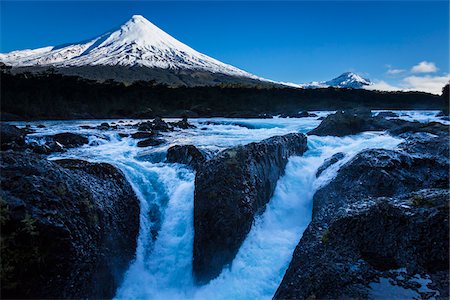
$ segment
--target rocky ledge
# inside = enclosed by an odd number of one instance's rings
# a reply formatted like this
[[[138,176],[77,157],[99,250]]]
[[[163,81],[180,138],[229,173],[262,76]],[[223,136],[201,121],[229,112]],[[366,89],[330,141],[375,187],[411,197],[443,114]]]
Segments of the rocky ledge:
[[[360,109],[355,109],[353,110],[339,111],[333,114],[328,115],[321,123],[318,127],[308,132],[308,135],[327,136],[343,136],[357,134],[366,131],[383,131],[387,130],[391,135],[399,135],[405,133],[421,132],[438,133],[448,133],[448,126],[437,122],[424,123],[414,122],[398,119],[385,119],[388,117],[393,116],[386,113],[380,114],[373,116],[370,110]]]
[[[397,298],[448,299],[448,264],[449,222],[448,218],[449,196],[449,137],[438,128],[432,128],[433,134],[421,132],[402,134],[407,140],[396,150],[383,150],[379,149],[365,150],[343,165],[334,179],[315,193],[313,200],[313,218],[295,250],[289,267],[275,295],[274,299],[314,299]]]
[[[3,298],[112,298],[127,268],[135,253],[137,236],[139,229],[139,205],[137,197],[121,172],[109,164],[88,162],[79,160],[68,160],[50,161],[29,151],[18,152],[10,151],[1,152],[1,214],[2,238],[1,292]]]
[[[269,138],[258,143],[254,143],[225,150],[199,167],[196,174],[194,200],[194,231],[193,270],[197,283],[201,284],[205,283],[219,275],[223,267],[231,263],[252,226],[255,216],[263,212],[274,191],[278,179],[283,173],[289,157],[293,155],[301,155],[307,150],[306,137],[302,134],[288,134],[288,135]]]

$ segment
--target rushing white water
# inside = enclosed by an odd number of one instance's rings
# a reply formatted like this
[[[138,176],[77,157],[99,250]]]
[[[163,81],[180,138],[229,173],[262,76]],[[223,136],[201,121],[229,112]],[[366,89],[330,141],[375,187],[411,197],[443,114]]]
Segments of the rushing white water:
[[[43,123],[46,128],[36,128],[37,132],[29,136],[30,140],[42,141],[43,136],[67,131],[88,134],[91,144],[60,154],[55,154],[50,158],[72,157],[112,163],[122,170],[138,195],[141,204],[140,229],[136,258],[131,264],[123,282],[116,295],[117,299],[265,299],[272,297],[281,281],[296,246],[311,217],[312,198],[315,191],[334,177],[340,166],[350,159],[361,150],[371,148],[395,148],[401,141],[382,132],[369,132],[341,138],[308,136],[308,151],[301,157],[292,157],[287,164],[285,174],[279,179],[273,196],[263,214],[257,218],[231,266],[224,269],[218,278],[203,286],[197,286],[193,283],[192,270],[192,251],[194,234],[193,217],[194,172],[181,165],[164,163],[165,152],[169,146],[176,144],[193,144],[201,148],[218,150],[292,132],[307,132],[321,122],[315,118],[287,119],[215,119],[191,120],[198,128],[163,134],[168,143],[157,147],[137,148],[135,139],[119,137],[118,132],[132,132],[137,130],[130,127],[113,130],[80,129],[79,125],[97,125],[105,121],[54,121],[29,123],[33,125]],[[324,160],[338,152],[346,153],[346,157],[323,172],[319,178],[314,175]],[[425,112],[409,112],[416,118],[432,118]],[[327,115],[323,111],[319,116]]]

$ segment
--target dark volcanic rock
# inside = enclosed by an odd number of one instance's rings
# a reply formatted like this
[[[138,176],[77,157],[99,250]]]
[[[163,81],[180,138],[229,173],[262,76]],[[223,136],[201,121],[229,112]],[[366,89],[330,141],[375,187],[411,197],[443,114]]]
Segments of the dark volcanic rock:
[[[105,123],[101,123],[98,127],[97,125],[97,129],[102,130],[107,130],[111,129],[111,127],[107,122],[103,122]]]
[[[171,127],[164,121],[159,117],[157,117],[153,120],[152,124],[152,128],[153,130],[162,131],[171,131]]]
[[[161,139],[155,138],[152,138],[154,137],[139,141],[137,144],[138,147],[142,147],[157,146],[163,144],[165,141]]]
[[[1,123],[0,126],[0,130],[1,148],[2,150],[11,149],[15,149],[25,145],[25,137],[27,133],[23,130],[18,128],[15,126],[3,123]]]
[[[196,171],[200,166],[200,165],[206,161],[206,157],[204,153],[202,153],[199,149],[192,145],[176,145],[169,148],[167,152],[167,162],[172,163],[178,163],[185,164],[191,167]]]
[[[338,136],[342,136],[360,133],[366,131],[373,131],[386,130],[392,135],[400,135],[404,133],[425,132],[441,135],[443,134],[447,134],[449,130],[449,126],[436,122],[425,123],[413,122],[397,119],[386,119],[382,116],[378,115],[372,118],[370,111],[362,110],[351,110],[347,111],[339,111],[334,114],[329,115],[323,120],[319,126],[307,133],[310,135],[327,136],[325,135]]]
[[[311,113],[310,113],[307,111],[301,111],[303,112],[291,113],[285,113],[280,115],[281,118],[296,118],[313,117],[317,117],[317,114]]]
[[[160,131],[165,132],[172,131],[173,129],[169,124],[164,121],[159,117],[156,117],[152,122],[148,121],[137,124],[137,127],[139,131]]]
[[[269,138],[258,143],[254,143],[225,150],[212,159],[201,165],[196,174],[195,183],[194,206],[194,247],[193,270],[197,283],[205,283],[219,275],[224,266],[231,263],[251,227],[256,215],[264,211],[266,203],[270,200],[278,179],[283,173],[289,157],[293,155],[301,155],[307,150],[306,137],[302,134],[288,134],[288,135]]]
[[[384,126],[379,122],[386,119],[380,117],[376,118],[372,117],[370,110],[350,110],[346,111],[339,111],[334,114],[328,115],[321,123],[318,127],[308,132],[308,135],[313,135],[324,136],[328,135],[337,136],[342,136],[360,133],[361,132],[371,130],[383,130]]]
[[[197,128],[196,127],[196,126],[192,124],[189,123],[187,117],[182,117],[184,118],[180,121],[171,123],[172,126],[177,127],[183,129]]]
[[[30,143],[28,146],[30,148],[36,153],[41,154],[49,154],[57,152],[63,152],[67,151],[62,147],[62,145],[56,142],[52,141],[48,141],[44,143],[46,144],[39,144],[35,142]]]
[[[316,177],[319,177],[323,171],[324,171],[332,165],[336,163],[345,157],[345,154],[341,152],[338,152],[331,157],[324,161],[325,162],[321,165],[316,173]]]
[[[304,233],[294,253],[291,263],[275,296],[276,299],[337,298],[368,298],[374,290],[378,281],[390,278],[397,284],[417,292],[417,282],[414,286],[412,277],[418,274],[424,278],[431,278],[433,290],[438,290],[443,300],[448,298],[448,262],[448,214],[443,212],[448,209],[449,163],[449,135],[438,136],[426,133],[417,133],[408,135],[406,142],[399,145],[399,150],[382,150],[378,149],[366,150],[360,153],[342,167],[335,178],[315,193],[313,201],[313,220]],[[400,268],[405,269],[402,280],[396,279]]]
[[[72,160],[50,161],[31,153],[1,152],[1,210],[2,242],[1,288],[2,298],[112,298],[135,252],[137,235],[139,230],[139,205],[137,197],[121,172],[109,164]]]
[[[139,139],[144,139],[149,138],[155,136],[155,133],[151,131],[138,131],[140,132],[132,133],[131,136],[132,138]]]
[[[437,135],[448,135],[449,131],[449,126],[438,122],[423,123],[417,122],[408,122],[407,121],[396,125],[389,129],[388,132],[393,135],[400,135],[406,133],[411,134],[409,133],[424,132],[431,133]]]
[[[431,296],[441,299],[448,299],[448,264],[449,222],[448,217],[449,193],[446,188],[420,191],[392,198],[371,198],[361,199],[358,205],[343,206],[328,224],[326,229],[320,230],[317,222],[313,222],[305,232],[293,255],[293,259],[283,280],[274,297],[276,299],[365,299],[376,293],[380,294],[380,290],[374,284],[385,278],[390,280],[392,286],[402,287],[414,291],[418,298],[427,299]],[[431,279],[432,283],[428,285],[428,293],[419,290],[417,279],[418,275],[424,279]],[[404,297],[399,295],[389,294],[392,299]],[[382,294],[389,295],[388,290]]]
[[[394,118],[398,117],[398,114],[395,113],[391,111],[387,111],[385,112],[381,112],[377,114],[378,117],[389,118]]]
[[[64,132],[66,133],[62,133],[56,134],[50,137],[51,138],[55,141],[63,145],[64,147],[69,148],[73,148],[81,146],[85,144],[88,144],[89,141],[87,137],[81,135],[68,132]]]

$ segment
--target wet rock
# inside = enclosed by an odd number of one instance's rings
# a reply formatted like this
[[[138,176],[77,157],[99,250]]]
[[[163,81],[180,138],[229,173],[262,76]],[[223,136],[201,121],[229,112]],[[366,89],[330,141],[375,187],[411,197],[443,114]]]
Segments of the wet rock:
[[[325,162],[321,165],[316,173],[316,177],[319,177],[323,171],[324,171],[332,165],[336,163],[345,157],[345,154],[341,152],[338,152],[331,157],[324,161]]]
[[[387,121],[381,117],[372,117],[370,110],[349,110],[347,111],[339,111],[333,114],[328,115],[321,123],[318,127],[308,132],[308,135],[313,135],[324,136],[328,135],[335,136],[342,136],[356,134],[364,131],[375,130],[385,130],[384,124],[381,120]]]
[[[16,149],[24,146],[25,144],[25,137],[27,133],[22,129],[20,129],[16,126],[3,123],[1,123],[0,126],[1,150],[14,149]]]
[[[167,162],[172,163],[179,163],[187,165],[191,167],[196,171],[200,166],[200,165],[206,161],[206,157],[204,153],[199,150],[199,149],[192,145],[176,145],[169,148],[167,152]]]
[[[395,125],[391,127],[388,131],[391,135],[401,135],[407,133],[407,134],[420,132],[424,132],[431,133],[437,135],[448,135],[449,131],[449,126],[438,122],[421,123],[419,122],[408,122],[406,121]]]
[[[187,129],[196,128],[196,126],[189,123],[187,117],[182,117],[184,118],[180,121],[171,123],[171,124],[173,127],[177,127],[183,129]]]
[[[399,115],[391,111],[384,111],[386,112],[381,112],[377,114],[378,117],[389,118],[395,118],[399,116]]]
[[[317,114],[311,113],[310,113],[307,111],[301,111],[303,112],[291,113],[285,113],[280,115],[281,118],[296,118],[313,117],[317,117]]]
[[[103,122],[105,123],[101,123],[98,127],[97,125],[97,129],[102,130],[107,130],[111,129],[111,127],[107,122]]]
[[[85,129],[94,129],[94,127],[86,125],[80,125],[80,128]]]
[[[30,143],[29,146],[33,151],[34,152],[40,154],[49,154],[57,152],[64,152],[66,151],[62,145],[57,142],[52,141],[48,141],[44,143],[46,144],[39,144],[35,142]]]
[[[42,124],[40,124],[36,126],[38,127],[36,128],[46,128],[46,126]]]
[[[406,277],[412,278],[415,274],[427,275],[434,280],[433,284],[444,300],[448,297],[448,288],[443,282],[448,282],[448,270],[445,263],[448,258],[448,234],[448,213],[443,211],[448,209],[449,161],[449,135],[438,136],[422,132],[409,135],[406,141],[399,145],[399,150],[387,150],[375,149],[362,151],[351,160],[342,166],[334,179],[315,193],[313,200],[313,219],[298,244],[289,267],[275,295],[275,299],[338,298],[368,298],[373,290],[373,283],[388,277],[411,290],[412,280],[399,281],[395,270],[404,269]],[[418,293],[417,286],[412,291]]]
[[[193,270],[197,283],[205,283],[219,275],[223,267],[231,263],[244,239],[251,228],[255,216],[263,212],[274,191],[278,179],[283,173],[289,157],[293,155],[301,155],[307,150],[306,137],[302,134],[289,134],[284,136],[278,136],[267,139],[260,142],[232,148],[223,151],[213,158],[200,166],[197,171],[195,181],[194,206],[194,245]]]
[[[436,122],[425,123],[413,122],[397,119],[387,119],[379,115],[372,117],[370,111],[362,110],[352,110],[348,111],[339,111],[334,114],[329,115],[323,120],[319,126],[307,133],[310,135],[327,136],[343,136],[360,133],[366,131],[374,131],[387,130],[392,135],[400,135],[404,133],[427,132],[440,135],[448,133],[449,129],[449,126]]]
[[[138,131],[140,132],[132,133],[131,136],[132,138],[137,139],[145,139],[153,137],[156,135],[154,132],[150,131]]]
[[[130,136],[128,133],[118,133],[118,135],[122,138],[124,138]]]
[[[159,117],[156,117],[152,122],[148,121],[137,124],[137,127],[139,131],[157,131],[166,132],[171,131],[174,129],[173,128]]]
[[[53,140],[61,144],[65,147],[68,148],[73,148],[81,146],[88,143],[89,142],[88,138],[82,135],[66,132],[64,133],[59,133],[49,137],[53,139]]]
[[[38,155],[32,153],[12,152],[1,152],[1,204],[2,246],[1,286],[3,298],[112,298],[122,280],[123,276],[135,254],[137,236],[139,229],[139,205],[137,197],[121,172],[109,164],[97,163],[75,160],[49,161]]]
[[[157,117],[153,120],[152,125],[152,129],[154,130],[166,132],[166,131],[170,131],[172,130],[170,126],[164,121],[159,117]]]
[[[152,137],[144,140],[139,141],[137,144],[138,147],[142,147],[157,146],[163,144],[165,142],[164,140]]]
[[[388,278],[392,286],[402,287],[420,299],[427,299],[434,296],[438,299],[448,299],[448,260],[449,226],[448,217],[449,193],[447,189],[433,189],[419,191],[390,198],[385,197],[359,199],[358,204],[343,206],[332,220],[321,231],[317,221],[312,223],[305,232],[293,255],[293,259],[274,297],[276,299],[369,299],[373,293],[388,295],[389,291],[382,293],[372,283]],[[430,278],[427,293],[422,290],[415,279],[419,276]],[[390,294],[391,298],[396,298],[395,294]]]

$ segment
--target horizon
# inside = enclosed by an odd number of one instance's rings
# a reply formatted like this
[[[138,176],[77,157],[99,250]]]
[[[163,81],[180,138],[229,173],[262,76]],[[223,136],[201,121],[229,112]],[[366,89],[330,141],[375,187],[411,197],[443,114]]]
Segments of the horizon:
[[[391,2],[375,3],[363,1],[334,2],[259,2],[126,2],[38,2],[3,1],[1,5],[2,25],[0,49],[1,53],[24,49],[31,49],[77,42],[97,36],[121,25],[134,15],[141,15],[161,29],[181,42],[204,54],[261,77],[281,82],[304,83],[315,81],[327,81],[345,72],[354,72],[376,83],[371,88],[385,90],[415,90],[438,93],[450,79],[448,53],[448,2]],[[102,8],[107,11],[108,18],[98,18],[97,12]],[[330,32],[330,26],[337,23],[342,26]],[[359,26],[346,27],[356,21]],[[76,15],[83,15],[82,23]],[[422,22],[416,22],[420,15]],[[383,19],[382,23],[373,21]]]

